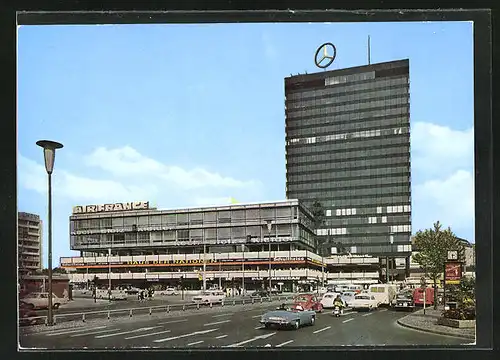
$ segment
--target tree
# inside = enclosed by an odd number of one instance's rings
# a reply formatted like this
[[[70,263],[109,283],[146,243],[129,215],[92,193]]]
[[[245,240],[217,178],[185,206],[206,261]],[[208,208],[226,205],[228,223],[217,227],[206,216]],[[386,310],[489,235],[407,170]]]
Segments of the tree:
[[[444,272],[445,263],[447,260],[447,250],[459,250],[459,260],[464,261],[464,247],[449,227],[445,230],[442,230],[442,226],[438,220],[431,229],[421,230],[417,232],[414,238],[414,248],[419,252],[412,256],[413,260],[420,265],[420,267],[433,282],[435,290],[437,287],[437,282],[439,278]],[[437,291],[434,291],[434,308],[437,309]]]

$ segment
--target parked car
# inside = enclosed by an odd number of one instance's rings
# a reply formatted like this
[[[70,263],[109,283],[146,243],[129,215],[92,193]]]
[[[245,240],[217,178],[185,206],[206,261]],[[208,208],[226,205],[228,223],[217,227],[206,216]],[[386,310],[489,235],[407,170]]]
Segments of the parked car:
[[[134,287],[130,287],[124,291],[129,295],[137,295],[141,289]]]
[[[410,311],[413,310],[414,306],[414,302],[412,293],[409,291],[402,291],[396,295],[396,298],[394,299],[393,306],[396,310],[400,310],[402,309]]]
[[[294,308],[289,308],[278,310],[270,311],[264,314],[261,318],[260,323],[264,325],[267,328],[274,326],[281,328],[291,328],[297,330],[302,326],[309,325],[311,326],[315,324],[316,312],[312,310],[298,310]]]
[[[375,296],[368,294],[359,294],[354,297],[354,299],[350,305],[350,307],[354,310],[366,310],[371,311],[377,308],[378,306],[378,301],[375,297]]]
[[[21,299],[21,302],[26,306],[31,309],[43,309],[48,308],[48,292],[37,292],[35,293],[31,293]],[[62,305],[68,304],[68,298],[62,298],[58,297],[53,293],[52,304],[52,308],[57,309]]]
[[[349,307],[352,302],[357,294],[356,292],[351,291],[347,291],[341,294],[342,301],[343,299],[344,303],[345,301],[346,307]]]
[[[320,301],[321,305],[322,303],[323,308],[333,308],[334,306],[333,304],[336,297],[341,294],[334,292],[329,292],[325,293]],[[346,307],[346,303],[343,299],[344,307]]]
[[[177,289],[173,287],[168,287],[164,290],[160,290],[155,292],[159,295],[166,295],[170,296],[174,295],[178,295],[179,293]]]
[[[195,296],[192,298],[192,302],[195,303],[205,304],[214,303],[222,303],[225,297],[226,296],[224,292],[220,291],[207,291],[199,295]]]
[[[128,298],[128,294],[126,290],[111,289],[111,300],[125,300]],[[96,292],[96,298],[101,299],[109,299],[110,297],[109,290],[107,289],[97,289]]]
[[[264,297],[269,297],[269,293],[267,291],[263,290],[255,290],[251,295],[251,297],[259,297],[257,298]]]
[[[323,306],[316,296],[317,295],[311,294],[302,294],[294,297],[293,302],[292,308],[304,310],[312,310],[316,312],[322,312],[323,310]]]
[[[22,302],[20,302],[19,305],[19,324],[22,325],[34,325],[41,321],[39,320],[41,319],[33,319],[39,315],[33,309]]]

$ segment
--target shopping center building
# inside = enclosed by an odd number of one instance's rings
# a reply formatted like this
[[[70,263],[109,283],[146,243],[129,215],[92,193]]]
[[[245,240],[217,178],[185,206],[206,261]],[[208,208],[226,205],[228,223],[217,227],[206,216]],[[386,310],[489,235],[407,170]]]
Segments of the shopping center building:
[[[282,201],[172,210],[161,210],[150,207],[149,202],[138,202],[81,206],[74,207],[70,220],[70,236],[71,250],[80,251],[80,257],[61,257],[61,266],[69,270],[72,283],[85,283],[98,277],[98,283],[107,284],[110,277],[113,286],[129,284],[142,287],[154,284],[165,286],[177,286],[182,277],[185,288],[201,289],[204,274],[206,286],[235,287],[254,289],[268,286],[271,276],[271,286],[285,290],[297,290],[298,286],[306,289],[327,283],[340,282],[367,284],[379,282],[379,259],[367,256],[324,258],[317,255],[313,225],[313,217],[310,211],[297,200]]]

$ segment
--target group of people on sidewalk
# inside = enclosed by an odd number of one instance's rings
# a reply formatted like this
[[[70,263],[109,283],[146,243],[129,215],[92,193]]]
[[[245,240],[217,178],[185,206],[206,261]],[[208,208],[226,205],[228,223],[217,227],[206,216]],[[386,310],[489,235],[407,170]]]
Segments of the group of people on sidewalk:
[[[154,289],[150,288],[148,289],[141,289],[138,293],[138,300],[141,302],[145,301],[146,299],[151,300],[154,296]]]

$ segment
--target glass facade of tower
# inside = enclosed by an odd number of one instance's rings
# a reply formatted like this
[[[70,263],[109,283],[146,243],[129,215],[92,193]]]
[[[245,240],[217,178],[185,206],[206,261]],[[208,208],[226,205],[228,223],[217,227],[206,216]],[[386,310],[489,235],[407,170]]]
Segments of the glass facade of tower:
[[[333,254],[343,249],[353,254],[389,255],[405,257],[410,254],[411,214],[410,127],[409,60],[402,60],[332,71],[293,76],[285,79],[286,113],[286,161],[287,197],[301,200],[309,208],[315,201],[319,201],[324,209],[324,222],[316,232],[325,245],[322,250]]]

